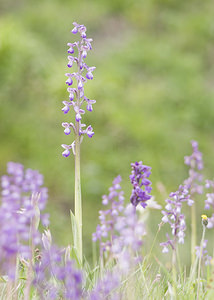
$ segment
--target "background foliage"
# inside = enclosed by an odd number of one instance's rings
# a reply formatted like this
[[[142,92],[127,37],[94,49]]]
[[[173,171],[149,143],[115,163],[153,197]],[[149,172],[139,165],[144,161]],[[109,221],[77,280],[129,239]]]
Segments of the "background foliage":
[[[130,163],[139,160],[152,167],[153,193],[161,204],[169,191],[174,191],[187,175],[187,169],[183,163],[183,157],[191,152],[190,140],[194,139],[198,141],[200,150],[204,153],[205,173],[209,178],[213,178],[214,162],[213,158],[214,138],[214,92],[213,77],[214,65],[213,52],[214,28],[213,21],[214,7],[212,1],[201,1],[147,0],[143,1],[121,0],[100,1],[42,0],[1,0],[0,5],[0,135],[1,139],[0,156],[0,173],[4,175],[7,161],[22,162],[26,167],[38,169],[45,177],[45,182],[49,190],[49,207],[53,234],[60,243],[67,244],[71,236],[69,209],[73,207],[74,187],[74,161],[72,157],[67,159],[62,157],[61,143],[69,143],[70,137],[66,137],[61,126],[62,121],[72,120],[71,115],[65,118],[61,111],[62,101],[67,99],[65,76],[67,60],[67,42],[74,41],[75,37],[70,33],[73,21],[85,24],[88,29],[88,36],[94,38],[93,49],[88,58],[88,64],[98,67],[94,74],[94,80],[87,83],[86,88],[88,97],[97,100],[94,111],[84,116],[86,124],[91,123],[96,133],[92,140],[86,139],[82,145],[82,176],[84,227],[84,243],[86,251],[90,253],[90,233],[95,230],[101,197],[107,190],[116,175],[121,174],[123,181],[122,185],[128,200],[131,188],[129,184]],[[152,218],[150,232],[156,231],[160,217],[159,213],[157,218]]]

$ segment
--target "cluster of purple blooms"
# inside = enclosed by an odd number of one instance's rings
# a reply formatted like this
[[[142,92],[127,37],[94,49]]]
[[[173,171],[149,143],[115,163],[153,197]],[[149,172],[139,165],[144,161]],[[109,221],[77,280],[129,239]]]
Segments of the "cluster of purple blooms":
[[[185,156],[184,161],[186,165],[190,166],[189,173],[189,177],[185,180],[183,185],[180,185],[178,191],[174,192],[170,194],[168,199],[165,200],[166,202],[165,210],[162,211],[163,216],[162,221],[169,224],[172,230],[172,239],[167,233],[167,241],[160,244],[163,248],[162,252],[166,254],[169,250],[168,247],[170,246],[174,250],[177,243],[184,243],[185,231],[186,230],[185,217],[181,212],[182,206],[185,201],[189,207],[190,206],[194,205],[194,201],[191,197],[195,194],[203,194],[203,187],[202,183],[203,177],[200,172],[203,168],[203,163],[202,154],[198,148],[198,144],[195,140],[191,142],[193,151],[190,156]]]
[[[31,255],[31,250],[29,246],[29,239],[36,245],[40,243],[40,233],[36,230],[32,231],[32,222],[34,222],[34,227],[37,227],[40,219],[40,211],[44,210],[47,199],[47,188],[43,187],[43,176],[38,171],[29,169],[25,171],[23,165],[19,164],[20,163],[9,162],[7,166],[7,175],[2,176],[1,181],[2,190],[1,194],[0,219],[0,254],[1,258],[0,267],[3,274],[7,274],[13,280],[15,277],[16,255],[23,259],[29,259]],[[47,214],[42,214],[41,219],[46,227],[49,223]]]
[[[143,223],[139,221],[138,215],[136,211],[136,207],[138,203],[143,202],[143,207],[146,206],[146,200],[150,199],[151,196],[147,194],[151,191],[150,183],[147,178],[148,178],[151,172],[149,167],[142,165],[142,162],[137,162],[132,165],[132,174],[130,177],[133,187],[131,201],[128,205],[124,206],[124,195],[120,185],[122,177],[118,176],[114,179],[112,187],[109,188],[109,194],[103,196],[102,201],[103,205],[107,207],[105,210],[100,210],[99,213],[100,225],[97,226],[96,231],[91,237],[94,242],[99,241],[101,255],[106,253],[105,258],[109,253],[109,258],[114,258],[117,262],[112,271],[105,274],[103,278],[99,280],[94,289],[91,293],[89,298],[90,300],[109,299],[121,299],[121,294],[117,289],[122,279],[122,276],[128,273],[141,259],[140,251],[142,244],[142,238],[145,234],[145,228]],[[135,206],[132,202],[133,197],[136,197],[138,202]],[[146,186],[146,192],[142,191],[141,186]]]
[[[74,263],[70,258],[69,250],[64,249],[62,250],[52,244],[52,238],[49,230],[45,230],[45,233],[41,235],[38,230],[40,218],[44,226],[49,226],[48,214],[41,214],[41,211],[45,209],[47,198],[47,188],[43,187],[43,177],[38,171],[29,169],[24,170],[24,166],[18,163],[9,162],[7,166],[7,175],[2,176],[1,180],[2,192],[0,211],[0,267],[1,275],[7,275],[11,281],[16,281],[17,271],[17,258],[27,269],[26,287],[33,283],[41,299],[59,299],[60,296],[64,299],[81,299],[82,295],[82,273],[74,267]]]
[[[152,189],[151,186],[151,181],[147,178],[150,176],[151,172],[151,167],[142,164],[142,161],[138,162],[136,162],[131,164],[132,170],[130,177],[131,183],[133,187],[131,196],[130,200],[131,202],[135,207],[140,203],[144,209],[147,206],[146,201],[150,199],[151,199],[151,195],[149,195]]]
[[[81,139],[86,134],[91,138],[94,134],[92,126],[90,125],[86,127],[86,125],[82,123],[82,115],[85,114],[85,110],[81,108],[83,104],[86,103],[86,109],[91,112],[93,109],[93,105],[96,101],[87,98],[84,93],[84,86],[87,80],[93,80],[93,72],[95,69],[95,67],[90,67],[83,61],[87,56],[87,54],[92,48],[91,44],[92,40],[91,38],[87,38],[86,33],[86,28],[84,25],[80,25],[75,22],[73,22],[74,27],[71,32],[74,34],[80,33],[81,40],[73,43],[68,43],[68,62],[67,66],[71,68],[75,62],[77,66],[77,72],[69,73],[65,74],[67,78],[66,83],[68,86],[67,90],[69,94],[69,101],[63,101],[63,106],[62,111],[66,114],[73,108],[75,115],[76,124],[65,122],[61,123],[64,128],[64,133],[68,136],[71,132],[71,127],[75,134],[81,136]],[[75,156],[75,141],[69,145],[65,144],[61,144],[64,149],[62,155],[65,157],[69,157],[71,148]],[[72,87],[74,78],[77,83],[77,87]],[[70,55],[75,53],[75,48],[78,52],[77,56]]]
[[[114,179],[112,187],[109,190],[109,195],[104,195],[102,203],[109,208],[99,211],[100,226],[98,225],[95,233],[94,233],[92,238],[94,242],[99,240],[101,253],[108,252],[111,256],[117,260],[119,267],[122,272],[127,272],[133,265],[134,253],[137,253],[140,249],[142,245],[142,238],[145,233],[144,224],[138,220],[138,216],[136,210],[137,203],[142,203],[142,207],[146,207],[146,201],[152,197],[148,194],[151,190],[150,186],[151,182],[147,179],[151,174],[150,169],[152,168],[143,165],[142,162],[137,162],[132,165],[132,174],[130,177],[133,188],[132,194],[130,199],[131,203],[124,207],[124,197],[120,187],[121,177],[119,176]],[[145,191],[141,190],[144,185],[145,187]],[[135,196],[136,201],[133,200]],[[134,259],[136,264],[137,260]]]
[[[169,250],[168,247],[171,246],[171,247],[174,251],[177,243],[184,243],[185,232],[186,228],[185,218],[184,214],[181,213],[183,202],[186,202],[191,201],[190,198],[189,192],[185,187],[181,186],[180,186],[178,190],[178,191],[170,193],[169,197],[170,198],[166,199],[166,203],[165,210],[161,211],[163,215],[162,222],[170,224],[172,237],[171,240],[169,234],[166,235],[167,239],[167,241],[160,244],[163,248],[162,252],[166,254]]]
[[[88,298],[90,300],[98,300],[105,299],[114,300],[118,300],[123,299],[118,291],[118,288],[120,284],[120,279],[119,281],[118,273],[114,272],[109,272],[105,274],[103,278],[98,281],[95,287],[91,292]]]
[[[190,156],[186,156],[184,157],[184,161],[186,165],[190,166],[189,173],[189,177],[184,182],[185,187],[190,190],[190,194],[192,195],[197,194],[202,194],[203,192],[203,187],[202,183],[203,177],[201,173],[200,172],[203,168],[203,161],[202,154],[199,150],[198,147],[198,143],[195,141],[191,141],[193,151],[191,155]]]
[[[108,209],[99,211],[99,217],[100,223],[101,224],[97,225],[96,231],[92,236],[93,241],[95,242],[99,239],[100,247],[100,251],[103,252],[110,250],[112,246],[112,241],[115,237],[115,224],[119,214],[123,211],[124,207],[124,193],[121,189],[120,183],[121,181],[121,176],[117,176],[113,181],[112,185],[109,189],[109,194],[107,195],[103,195],[102,200],[102,204],[107,207],[109,207]]]
[[[212,258],[212,257],[208,255],[208,251],[206,249],[208,240],[204,240],[204,242],[202,246],[202,258],[204,261],[205,265],[209,265]],[[195,251],[196,249],[196,255],[199,259],[200,255],[200,246],[196,246]]]
[[[56,246],[52,244],[52,240],[51,235],[48,229],[42,236],[42,254],[40,259],[36,263],[34,268],[35,270],[35,278],[33,283],[36,288],[41,299],[66,299],[75,300],[82,299],[82,272],[76,269],[73,262],[70,258],[70,249],[60,249]]]

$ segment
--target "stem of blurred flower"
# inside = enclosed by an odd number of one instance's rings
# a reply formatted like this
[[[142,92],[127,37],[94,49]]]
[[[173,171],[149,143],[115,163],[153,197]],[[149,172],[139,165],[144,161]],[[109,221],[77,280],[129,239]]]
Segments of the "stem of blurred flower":
[[[177,293],[176,289],[177,281],[176,263],[176,251],[177,249],[176,244],[176,240],[174,244],[175,246],[173,247],[175,247],[172,251],[172,268],[173,284],[173,299],[177,300],[175,299],[177,299]]]
[[[206,225],[203,224],[203,230],[201,242],[200,247],[200,254],[199,259],[198,272],[197,287],[197,297],[196,299],[198,300],[199,298],[200,282],[201,265],[202,258],[203,246],[205,237]],[[203,223],[203,220],[202,221]]]
[[[191,264],[194,265],[195,259],[195,255],[196,239],[197,235],[196,220],[196,209],[195,202],[191,207]]]
[[[81,189],[80,169],[80,138],[78,132],[79,134],[79,124],[80,123],[76,122],[77,134],[76,133],[75,144],[75,193],[75,214],[77,225],[77,231],[75,237],[74,245],[76,248],[80,262],[81,264],[82,262],[82,208]]]
[[[30,258],[28,263],[27,270],[26,283],[24,293],[24,300],[26,300],[30,299],[30,292],[34,275],[33,267],[34,265],[34,254],[35,248],[34,237],[38,228],[40,221],[40,211],[38,206],[38,202],[40,197],[40,194],[38,193],[33,193],[32,196],[31,201],[34,211],[34,215],[31,220],[29,235],[29,242],[30,254]]]

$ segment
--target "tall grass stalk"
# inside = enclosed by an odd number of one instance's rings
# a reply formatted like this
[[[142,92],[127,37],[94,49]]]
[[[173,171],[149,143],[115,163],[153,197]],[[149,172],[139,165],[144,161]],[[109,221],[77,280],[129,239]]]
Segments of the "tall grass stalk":
[[[202,257],[203,247],[205,236],[206,226],[203,222],[204,220],[202,219],[203,226],[203,230],[201,242],[200,247],[200,254],[199,259],[198,272],[197,287],[197,298],[195,299],[199,300],[200,283],[200,277],[201,269],[201,265]]]
[[[78,134],[76,134],[75,143],[75,193],[75,215],[77,226],[76,235],[75,233],[74,241],[74,245],[77,251],[78,257],[80,261],[80,264],[82,264],[82,206],[81,189],[80,168],[80,138]],[[77,132],[79,132],[79,124],[77,121],[76,124]]]
[[[194,203],[191,207],[191,264],[193,267],[195,260],[196,255],[195,252],[196,243],[197,235],[196,218],[196,207]]]
[[[177,278],[176,261],[176,252],[177,248],[176,245],[172,252],[172,270],[173,286],[173,299],[177,299],[177,290],[176,286]]]

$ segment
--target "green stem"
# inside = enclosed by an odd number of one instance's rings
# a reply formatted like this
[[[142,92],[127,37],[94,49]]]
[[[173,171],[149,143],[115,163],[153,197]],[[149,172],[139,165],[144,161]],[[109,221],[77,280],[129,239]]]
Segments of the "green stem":
[[[173,249],[172,254],[172,267],[173,283],[173,299],[177,299],[177,294],[176,285],[177,279],[176,264],[176,249],[177,248]]]
[[[80,265],[82,262],[82,208],[81,189],[80,170],[80,138],[78,132],[79,134],[79,124],[80,123],[76,122],[76,129],[77,131],[75,139],[75,215],[77,226],[77,230],[74,243],[80,260]]]
[[[191,207],[191,263],[193,267],[195,260],[195,255],[196,239],[197,234],[196,223],[196,207],[194,203]]]
[[[200,246],[200,254],[199,258],[198,273],[197,288],[197,300],[199,299],[200,281],[199,283],[200,280],[201,266],[202,255],[203,249],[204,240],[205,236],[206,227],[207,226],[203,225],[203,229],[202,238]]]

